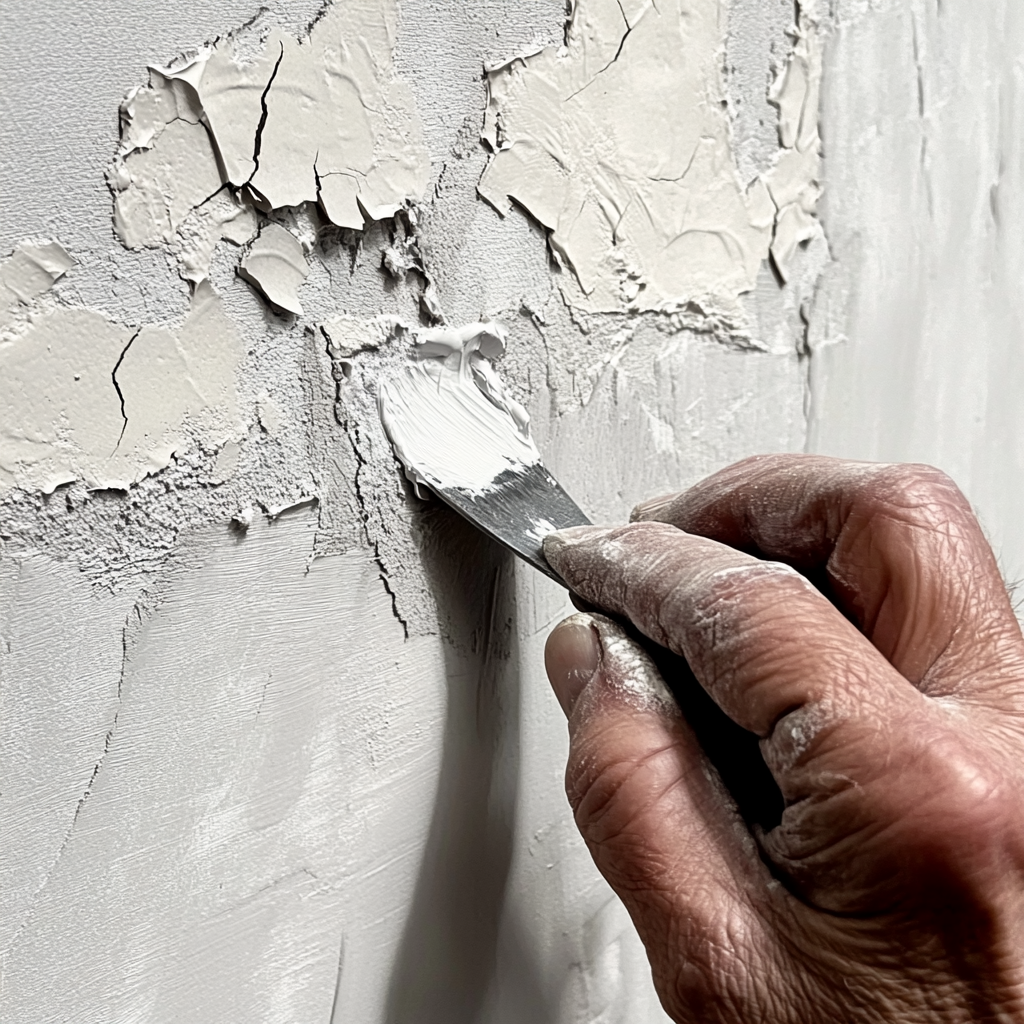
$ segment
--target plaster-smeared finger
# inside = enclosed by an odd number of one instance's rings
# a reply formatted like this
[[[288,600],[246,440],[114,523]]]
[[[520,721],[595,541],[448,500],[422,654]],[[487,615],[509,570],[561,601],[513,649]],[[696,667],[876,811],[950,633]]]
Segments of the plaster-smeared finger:
[[[932,695],[976,692],[988,688],[993,677],[978,666],[979,653],[995,652],[1000,663],[1014,662],[1007,677],[995,672],[996,687],[1013,686],[1020,670],[1021,636],[992,552],[966,499],[947,476],[927,466],[876,465],[814,456],[784,455],[751,458],[721,471],[685,492],[636,507],[635,520],[660,521],[763,557],[778,559],[806,571],[820,570],[828,580],[833,598],[903,675]]]
[[[703,961],[708,949],[720,948],[724,930],[741,922],[754,931],[761,921],[750,905],[751,897],[765,891],[769,882],[754,843],[648,655],[613,622],[600,615],[577,614],[555,631],[548,649],[548,666],[556,670],[555,689],[568,681],[575,695],[569,720],[571,745],[565,784],[578,826],[600,870],[626,903],[657,969],[658,962]],[[581,630],[598,639],[599,663],[591,672],[589,638]],[[580,656],[579,672],[572,672],[572,656]]]
[[[811,703],[854,712],[872,705],[884,714],[885,704],[906,698],[913,690],[849,622],[797,572],[784,565],[759,560],[707,539],[691,536],[663,523],[642,523],[611,529],[584,527],[553,534],[545,541],[545,556],[576,592],[611,612],[628,616],[644,634],[684,656],[704,687],[731,718],[760,737],[768,737],[784,715]]]

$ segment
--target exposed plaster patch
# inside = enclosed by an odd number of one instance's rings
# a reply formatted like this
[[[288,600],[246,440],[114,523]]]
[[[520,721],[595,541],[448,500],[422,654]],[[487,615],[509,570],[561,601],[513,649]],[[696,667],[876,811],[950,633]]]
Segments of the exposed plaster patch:
[[[796,49],[777,92],[785,128],[781,158],[767,177],[741,182],[731,149],[729,120],[724,104],[719,57],[725,41],[725,6],[717,0],[621,3],[616,0],[580,0],[569,16],[566,45],[516,59],[487,73],[488,101],[482,136],[495,154],[480,180],[479,193],[503,213],[519,203],[548,230],[552,253],[572,269],[578,288],[563,284],[567,300],[591,311],[679,310],[694,302],[710,310],[735,312],[737,296],[753,289],[763,259],[778,235],[778,257],[783,266],[795,245],[807,238],[816,192],[817,77],[821,73],[812,0],[803,4]],[[800,109],[800,128],[791,133],[793,109]]]
[[[234,375],[244,350],[235,328],[222,310],[220,298],[207,282],[196,288],[188,316],[180,327],[151,326],[135,329],[113,323],[94,309],[59,308],[30,318],[24,329],[0,347],[0,491],[15,487],[51,492],[58,486],[79,479],[94,488],[125,489],[167,466],[176,452],[198,445],[213,451],[245,434],[238,410]]]
[[[269,223],[264,226],[243,257],[239,269],[239,274],[258,289],[271,304],[283,310],[299,315],[303,312],[297,291],[309,274],[309,266],[305,258],[301,242],[290,231],[275,223]]]
[[[19,244],[9,258],[0,265],[0,332],[8,327],[31,302],[45,293],[74,265],[75,261],[57,241],[35,244],[27,241]]]

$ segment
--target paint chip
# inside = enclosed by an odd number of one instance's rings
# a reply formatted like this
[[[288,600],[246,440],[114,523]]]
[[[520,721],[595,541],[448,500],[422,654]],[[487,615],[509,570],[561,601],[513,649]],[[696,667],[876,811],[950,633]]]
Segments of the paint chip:
[[[0,265],[0,331],[12,323],[19,312],[35,299],[44,294],[74,265],[75,261],[57,241],[51,241],[38,244],[24,241],[15,248],[11,256]]]
[[[303,312],[297,292],[309,273],[309,267],[304,255],[302,245],[292,233],[274,222],[264,227],[243,258],[239,268],[239,274],[261,291],[269,302],[283,310],[299,315]]]

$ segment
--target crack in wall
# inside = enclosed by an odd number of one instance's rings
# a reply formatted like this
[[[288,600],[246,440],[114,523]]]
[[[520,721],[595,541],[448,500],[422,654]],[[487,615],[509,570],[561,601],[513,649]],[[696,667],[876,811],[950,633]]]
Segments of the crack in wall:
[[[260,99],[262,113],[256,128],[254,139],[253,160],[254,168],[248,179],[247,183],[251,187],[252,180],[259,170],[263,136],[269,115],[268,97],[283,60],[285,52],[284,45],[282,41],[279,54]]]
[[[379,541],[371,535],[369,528],[368,502],[362,490],[362,482],[361,478],[368,461],[359,448],[359,426],[351,420],[338,420],[350,442],[357,464],[354,480],[354,491],[362,521],[364,535],[373,552],[373,556],[379,570],[379,576],[385,591],[389,596],[395,618],[401,624],[406,641],[410,636],[409,624],[399,609],[397,592],[393,587],[382,557]]]
[[[124,436],[128,423],[125,406],[125,398],[117,378],[117,373],[128,351],[141,333],[143,328],[139,327],[130,338],[122,350],[111,372],[111,379],[120,403],[120,413],[122,420],[122,427],[113,451],[117,451]]]
[[[587,89],[596,82],[599,77],[603,74],[619,60],[626,42],[636,27],[650,9],[658,10],[656,5],[645,7],[635,22],[631,26],[620,0],[616,1],[626,26],[626,30],[620,40],[616,51],[612,59],[596,72],[587,83],[566,98],[566,103]]]
[[[9,957],[34,918],[40,897],[48,886],[62,861],[77,828],[80,817],[94,790],[94,786],[109,753],[117,728],[123,705],[123,692],[125,675],[133,642],[133,633],[142,623],[142,606],[138,601],[129,612],[122,630],[122,661],[117,683],[114,714],[105,735],[102,750],[91,772],[84,790],[78,800],[69,826],[65,833],[55,856],[42,881],[30,897],[23,921],[0,957],[5,958]]]

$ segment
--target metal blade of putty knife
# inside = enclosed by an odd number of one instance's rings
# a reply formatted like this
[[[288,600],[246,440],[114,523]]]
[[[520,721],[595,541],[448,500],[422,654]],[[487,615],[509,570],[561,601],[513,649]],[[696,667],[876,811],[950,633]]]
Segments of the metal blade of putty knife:
[[[592,523],[545,467],[539,462],[502,472],[487,491],[482,493],[468,491],[454,486],[444,487],[432,482],[431,489],[443,500],[488,535],[564,587],[564,581],[552,570],[543,553],[542,540],[548,533],[568,527],[590,525]]]

